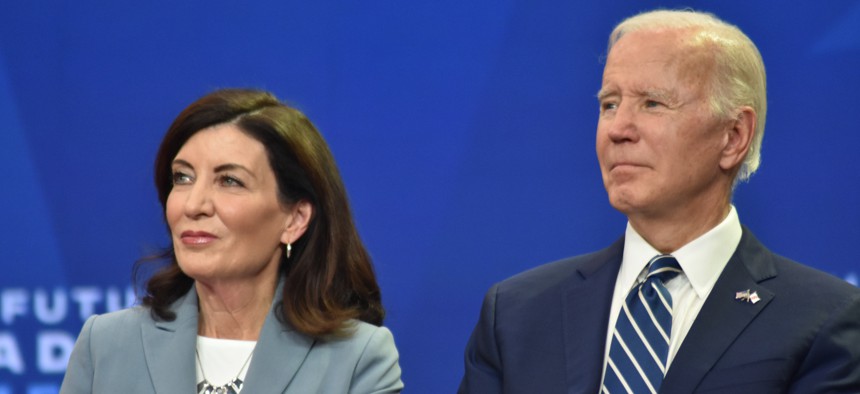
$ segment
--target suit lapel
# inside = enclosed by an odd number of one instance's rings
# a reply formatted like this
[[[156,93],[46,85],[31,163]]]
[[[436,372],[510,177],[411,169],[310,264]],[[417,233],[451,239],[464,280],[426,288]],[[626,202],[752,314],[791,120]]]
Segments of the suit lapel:
[[[609,313],[615,281],[621,264],[624,240],[621,238],[608,248],[598,252],[580,266],[569,284],[562,303],[567,384],[570,392],[598,392],[602,370]]]
[[[287,388],[308,356],[315,342],[313,339],[296,331],[288,325],[282,324],[278,317],[280,313],[281,284],[275,294],[275,302],[266,318],[248,370],[242,392],[255,393],[278,393],[285,392]]]
[[[173,322],[150,321],[140,327],[146,364],[156,393],[196,392],[195,387],[196,374],[195,361],[195,355],[198,313],[196,289],[192,286],[191,290],[182,298],[176,301],[174,311],[177,317]]]
[[[744,227],[742,237],[737,249],[721,274],[683,342],[666,375],[660,391],[664,393],[691,393],[733,342],[749,324],[773,299],[774,293],[759,283],[776,275],[771,253]],[[736,299],[736,293],[745,290],[756,292],[761,301],[754,303]]]

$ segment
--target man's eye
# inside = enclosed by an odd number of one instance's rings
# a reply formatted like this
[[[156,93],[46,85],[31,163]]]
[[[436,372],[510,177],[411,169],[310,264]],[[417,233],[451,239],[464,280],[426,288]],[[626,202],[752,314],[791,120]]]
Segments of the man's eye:
[[[659,102],[654,100],[646,100],[645,103],[645,107],[648,108],[654,108],[658,107],[662,105],[663,104]]]
[[[178,171],[173,173],[172,178],[173,184],[175,185],[190,184],[193,180],[191,176],[187,174]]]
[[[617,108],[617,103],[613,102],[603,102],[605,103],[601,103],[601,109],[602,111],[613,110]]]

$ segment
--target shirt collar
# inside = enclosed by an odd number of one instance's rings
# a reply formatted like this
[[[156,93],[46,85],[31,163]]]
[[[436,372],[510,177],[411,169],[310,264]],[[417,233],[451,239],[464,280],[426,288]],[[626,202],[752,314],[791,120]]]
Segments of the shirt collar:
[[[721,223],[704,234],[672,253],[678,262],[693,288],[699,297],[703,298],[708,294],[739,244],[742,232],[738,215],[733,204],[729,213]],[[626,292],[636,283],[640,275],[645,275],[643,270],[650,259],[661,253],[645,241],[628,222],[626,230],[622,266],[619,273],[618,282]]]

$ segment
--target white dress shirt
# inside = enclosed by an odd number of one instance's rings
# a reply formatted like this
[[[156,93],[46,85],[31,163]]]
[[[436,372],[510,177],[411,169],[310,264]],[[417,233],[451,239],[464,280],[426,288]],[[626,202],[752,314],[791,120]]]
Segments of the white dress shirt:
[[[671,253],[679,263],[683,272],[665,284],[672,297],[674,310],[667,366],[667,371],[683,341],[719,276],[737,248],[741,238],[742,230],[735,207],[731,206],[730,212],[722,222],[701,236]],[[616,281],[610,312],[610,318],[606,338],[604,361],[604,371],[611,345],[612,335],[619,312],[630,290],[647,275],[647,264],[655,256],[662,254],[644,240],[628,222],[626,230],[622,263]]]

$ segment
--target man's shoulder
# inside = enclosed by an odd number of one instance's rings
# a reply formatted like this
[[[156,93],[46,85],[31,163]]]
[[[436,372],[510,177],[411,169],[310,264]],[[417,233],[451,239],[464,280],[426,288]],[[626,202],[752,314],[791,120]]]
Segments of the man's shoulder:
[[[761,280],[764,286],[780,288],[784,287],[796,292],[800,289],[809,288],[820,288],[832,293],[841,295],[860,294],[860,289],[844,280],[822,270],[771,251],[768,247],[761,243],[749,229],[744,228],[744,236],[737,252],[754,278]]]
[[[838,300],[843,300],[847,297],[852,298],[860,297],[860,288],[849,283],[845,280],[824,271],[779,255],[774,255],[774,262],[776,267],[777,275],[772,281],[766,281],[762,284],[774,287],[782,287],[799,295],[803,294],[802,298]]]
[[[860,289],[844,280],[822,270],[775,253],[771,251],[757,240],[749,230],[745,228],[745,236],[739,248],[745,248],[740,253],[747,268],[755,279],[760,280],[760,284],[779,294],[779,296],[794,305],[809,305],[816,308],[827,308],[850,299],[857,299],[860,295]]]
[[[562,259],[541,265],[522,272],[508,278],[497,284],[497,288],[501,292],[541,292],[551,288],[562,286],[575,277],[585,277],[614,263],[620,264],[623,250],[623,237],[605,249]]]

